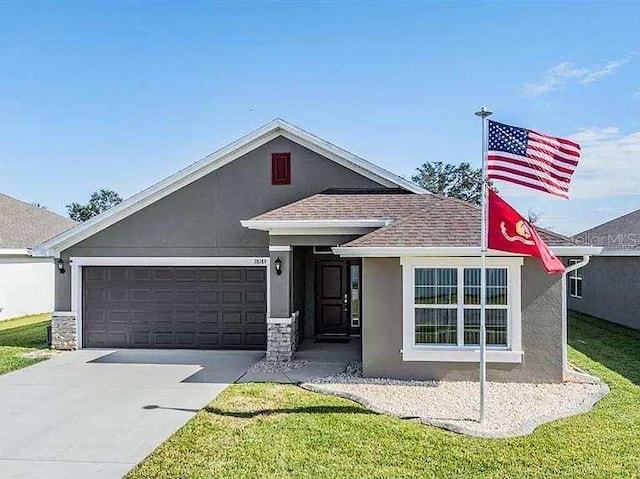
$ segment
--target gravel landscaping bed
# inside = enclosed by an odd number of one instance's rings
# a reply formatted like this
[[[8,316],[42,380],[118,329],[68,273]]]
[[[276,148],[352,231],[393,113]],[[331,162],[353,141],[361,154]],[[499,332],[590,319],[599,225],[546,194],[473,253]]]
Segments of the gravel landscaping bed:
[[[27,359],[49,359],[53,357],[58,356],[65,353],[67,351],[62,351],[50,349],[41,349],[33,351],[27,353],[21,354],[20,357]]]
[[[247,374],[258,373],[264,373],[285,372],[304,367],[309,363],[305,360],[294,360],[281,362],[273,361],[269,361],[262,359],[253,365],[247,372]]]
[[[358,365],[352,365],[342,374],[315,379],[301,385],[303,388],[322,393],[335,395],[353,400],[374,411],[402,418],[412,419],[460,433],[495,438],[519,436],[528,434],[541,424],[587,411],[601,398],[610,391],[604,383],[568,382],[557,384],[487,383],[486,418],[484,425],[479,423],[479,386],[477,382],[409,381],[386,379],[363,378]]]

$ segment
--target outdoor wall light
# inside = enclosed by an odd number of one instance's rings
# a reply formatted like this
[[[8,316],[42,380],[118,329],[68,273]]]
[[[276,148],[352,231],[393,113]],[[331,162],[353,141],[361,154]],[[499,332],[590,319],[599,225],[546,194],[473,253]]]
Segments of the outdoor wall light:
[[[279,256],[277,258],[274,263],[275,265],[275,271],[278,276],[280,276],[282,273],[282,261]]]
[[[56,263],[57,265],[58,272],[61,274],[64,274],[65,272],[64,262],[62,258],[59,258]]]

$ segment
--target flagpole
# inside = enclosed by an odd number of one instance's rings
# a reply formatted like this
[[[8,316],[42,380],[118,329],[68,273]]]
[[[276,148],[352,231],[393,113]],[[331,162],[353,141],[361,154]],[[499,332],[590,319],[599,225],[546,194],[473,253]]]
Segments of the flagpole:
[[[486,269],[487,237],[487,127],[488,117],[493,113],[483,107],[474,114],[482,119],[482,185],[481,192],[482,196],[481,201],[481,256],[480,307],[480,358],[479,362],[480,396],[480,423],[484,423],[485,419],[486,379]]]

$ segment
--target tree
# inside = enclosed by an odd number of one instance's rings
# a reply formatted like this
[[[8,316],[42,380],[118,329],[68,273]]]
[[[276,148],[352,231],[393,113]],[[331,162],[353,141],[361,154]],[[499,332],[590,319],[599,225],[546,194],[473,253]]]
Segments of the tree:
[[[482,197],[482,169],[472,167],[469,163],[453,164],[438,162],[428,162],[417,168],[417,174],[412,177],[412,181],[433,193],[456,198],[466,201],[473,204],[480,205]]]
[[[122,202],[122,198],[114,190],[102,189],[101,190],[92,194],[88,203],[84,205],[76,202],[66,205],[67,211],[70,218],[79,222],[84,222],[97,215]]]

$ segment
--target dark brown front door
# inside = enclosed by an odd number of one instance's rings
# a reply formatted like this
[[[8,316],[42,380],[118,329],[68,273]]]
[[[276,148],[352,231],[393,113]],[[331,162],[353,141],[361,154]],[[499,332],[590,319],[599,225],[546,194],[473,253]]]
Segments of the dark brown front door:
[[[347,263],[343,261],[319,261],[316,265],[316,334],[348,334],[348,296]]]

